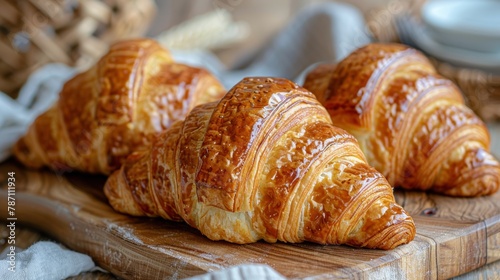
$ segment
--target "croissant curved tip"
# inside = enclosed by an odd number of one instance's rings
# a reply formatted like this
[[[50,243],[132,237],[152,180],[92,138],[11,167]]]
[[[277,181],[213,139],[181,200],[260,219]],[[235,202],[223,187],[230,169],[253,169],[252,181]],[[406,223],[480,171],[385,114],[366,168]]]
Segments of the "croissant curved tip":
[[[21,137],[15,144],[13,148],[13,154],[17,160],[27,167],[37,169],[42,167],[43,166],[43,162],[42,162],[36,158],[34,153],[28,144],[25,137]]]
[[[413,240],[415,236],[415,232],[416,230],[415,225],[412,219],[405,219],[402,223],[392,225],[386,228],[381,234],[387,237],[374,248],[386,250],[391,250],[401,245],[407,244]],[[373,247],[367,246],[369,248]]]
[[[120,196],[118,187],[123,183],[125,183],[124,180],[120,180],[118,179],[124,176],[118,176],[121,175],[121,169],[117,171],[111,174],[106,181],[106,182],[103,189],[106,196],[112,207],[115,209],[119,204],[120,199],[122,199]],[[123,182],[118,182],[121,181]]]
[[[433,189],[430,189],[434,192],[457,197],[473,197],[491,195],[497,192],[500,187],[500,164],[494,156],[484,147],[469,146],[467,147],[462,147],[456,152],[451,154],[460,160],[453,160],[450,158],[438,175],[437,180]]]
[[[394,202],[387,201],[379,203],[373,203],[361,219],[359,225],[353,229],[345,243],[352,246],[376,249],[391,250],[401,245],[406,244],[413,240],[415,236],[416,230],[415,224],[411,216],[399,205]]]
[[[453,188],[442,193],[452,196],[465,197],[472,197],[492,195],[498,191],[500,186],[500,168],[492,168],[491,172],[484,174],[473,179],[464,184],[457,188]]]
[[[134,203],[128,203],[134,200],[131,193],[128,188],[127,189],[128,184],[123,167],[113,173],[112,173],[106,182],[104,188],[104,192],[112,208],[119,212],[126,213],[131,215],[138,216],[144,215],[144,212]]]

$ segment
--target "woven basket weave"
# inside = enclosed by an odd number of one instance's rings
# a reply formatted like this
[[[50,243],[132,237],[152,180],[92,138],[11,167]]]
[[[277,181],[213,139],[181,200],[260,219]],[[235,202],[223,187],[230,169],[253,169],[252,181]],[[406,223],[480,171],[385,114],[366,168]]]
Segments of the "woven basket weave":
[[[155,7],[154,0],[10,0],[0,0],[0,90],[14,96],[32,72],[44,64],[51,62],[57,62],[84,69],[90,66],[101,56],[105,53],[110,43],[118,39],[143,35],[147,29],[154,15]]]
[[[467,102],[467,105],[472,109],[485,121],[500,121],[500,75],[476,69],[460,67],[432,57],[430,58],[440,74],[456,83],[461,89]],[[414,1],[402,0],[391,0],[387,6],[379,10],[372,12],[367,18],[368,22],[368,26],[375,40],[383,42],[401,42],[397,29],[396,18],[399,16],[411,16],[420,21],[420,12],[422,5],[428,0],[418,0]]]

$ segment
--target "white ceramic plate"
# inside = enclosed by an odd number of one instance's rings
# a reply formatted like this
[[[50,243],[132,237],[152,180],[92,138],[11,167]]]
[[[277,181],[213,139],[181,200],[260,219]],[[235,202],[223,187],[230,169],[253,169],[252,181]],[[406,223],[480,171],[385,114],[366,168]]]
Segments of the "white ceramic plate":
[[[414,20],[408,19],[408,25],[410,25],[412,30],[408,34],[414,42],[416,46],[425,52],[443,61],[449,62],[458,66],[481,69],[493,73],[500,73],[500,51],[494,52],[482,52],[445,45],[435,40],[429,35],[428,30],[424,25],[418,23]]]
[[[442,44],[448,45],[480,52],[500,52],[500,0],[430,0],[423,6],[421,11],[422,19],[428,29],[428,34],[436,41]]]

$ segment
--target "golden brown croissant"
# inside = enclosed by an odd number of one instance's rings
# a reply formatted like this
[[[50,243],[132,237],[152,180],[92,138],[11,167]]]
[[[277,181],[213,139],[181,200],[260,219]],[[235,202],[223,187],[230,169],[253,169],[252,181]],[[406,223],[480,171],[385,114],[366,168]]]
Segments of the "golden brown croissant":
[[[304,87],[313,92],[329,112],[334,124],[345,129],[357,138],[368,162],[385,176],[391,185],[416,190],[426,190],[454,196],[475,196],[492,194],[498,190],[500,182],[500,167],[498,162],[489,152],[490,136],[483,122],[465,105],[461,92],[452,82],[439,76],[433,66],[424,55],[413,49],[397,44],[370,44],[356,51],[336,65],[322,65],[310,72],[306,78]]]
[[[74,77],[65,84],[60,94],[58,102],[50,109],[35,120],[24,137],[20,139],[14,148],[14,154],[25,165],[36,168],[46,165],[54,169],[77,169],[82,171],[108,174],[119,167],[132,150],[146,146],[156,134],[168,127],[176,120],[183,119],[195,105],[220,99],[225,91],[217,79],[205,70],[175,63],[167,50],[151,39],[134,39],[113,44],[106,55],[91,69]]]
[[[187,222],[212,240],[225,240],[236,243],[249,243],[259,240],[293,242],[309,241],[325,244],[345,244],[362,247],[388,249],[407,243],[414,238],[415,228],[412,218],[395,202],[392,189],[384,177],[367,164],[355,138],[343,130],[333,126],[327,112],[310,92],[285,79],[273,78],[246,78],[230,90],[219,103],[213,102],[198,106],[182,121],[177,122],[154,141],[151,150],[133,153],[118,171],[111,175],[105,185],[105,193],[115,210],[138,216],[160,216],[166,219]]]

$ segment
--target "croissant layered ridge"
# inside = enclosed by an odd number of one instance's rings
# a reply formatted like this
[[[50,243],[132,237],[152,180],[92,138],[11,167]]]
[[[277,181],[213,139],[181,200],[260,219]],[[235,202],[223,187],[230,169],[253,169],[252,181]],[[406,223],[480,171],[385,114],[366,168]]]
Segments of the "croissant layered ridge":
[[[154,141],[150,150],[134,152],[120,169],[111,175],[105,185],[105,193],[112,207],[119,212],[140,216],[160,216],[169,220],[184,221],[212,240],[224,240],[236,243],[251,243],[262,239],[269,242],[281,241],[294,243],[308,241],[323,244],[345,244],[358,247],[389,249],[411,241],[415,234],[415,226],[411,217],[395,202],[391,186],[381,174],[367,164],[355,138],[344,130],[333,126],[327,111],[310,92],[285,79],[278,78],[256,77],[244,79],[233,87],[220,101],[199,105],[182,121],[177,122]]]
[[[358,49],[336,65],[320,65],[306,76],[304,87],[312,92],[327,109],[334,124],[348,131],[357,138],[369,164],[382,173],[392,186],[415,190],[429,191],[454,196],[471,196],[488,195],[496,192],[500,184],[500,165],[490,152],[490,136],[486,126],[465,104],[462,94],[456,85],[439,75],[428,59],[421,53],[411,48],[397,44],[384,44],[374,43]]]
[[[129,154],[135,149],[148,146],[154,136],[168,127],[176,120],[183,119],[194,106],[219,99],[225,92],[219,81],[204,69],[192,67],[174,62],[169,52],[152,39],[132,39],[115,43],[105,55],[92,67],[86,71],[77,75],[65,83],[60,93],[58,101],[46,112],[39,116],[29,128],[25,136],[18,141],[14,148],[14,155],[26,166],[37,168],[44,166],[57,170],[75,169],[87,172],[108,174],[117,169]]]

